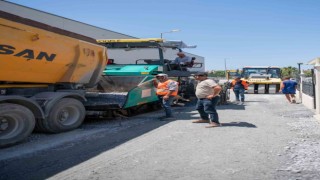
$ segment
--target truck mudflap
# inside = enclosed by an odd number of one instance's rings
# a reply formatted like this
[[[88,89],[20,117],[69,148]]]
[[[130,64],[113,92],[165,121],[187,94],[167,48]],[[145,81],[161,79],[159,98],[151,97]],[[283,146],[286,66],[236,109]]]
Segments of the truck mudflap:
[[[257,90],[258,94],[265,94],[266,90],[266,85],[264,84],[259,84],[261,85],[256,85],[258,86]]]
[[[277,85],[269,85],[269,94],[273,94],[277,93]]]
[[[129,93],[125,92],[113,92],[109,93],[105,92],[87,92],[86,95],[87,101],[85,102],[85,106],[87,110],[91,110],[102,111],[108,109],[121,109],[123,106],[126,100],[127,94]]]
[[[248,88],[247,93],[250,94],[275,94],[279,91],[280,87],[280,85],[278,84],[252,84],[248,86]]]
[[[248,88],[247,93],[252,94],[256,93],[255,92],[254,87],[256,86],[252,85],[249,85]]]
[[[126,109],[132,107],[141,105],[153,102],[158,101],[158,97],[156,95],[156,90],[152,82],[153,76],[102,76],[95,90],[86,93],[86,97],[88,101],[85,103],[86,109],[91,110],[116,109]]]

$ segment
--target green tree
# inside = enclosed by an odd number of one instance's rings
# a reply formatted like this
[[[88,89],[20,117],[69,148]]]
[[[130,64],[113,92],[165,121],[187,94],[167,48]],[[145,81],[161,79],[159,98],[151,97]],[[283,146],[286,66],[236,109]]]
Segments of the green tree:
[[[214,77],[225,77],[225,71],[223,70],[215,70],[217,71],[213,71],[213,72],[209,74],[209,76]]]
[[[309,70],[304,70],[303,72],[306,78],[307,77],[311,77],[312,76],[311,71],[311,69],[307,69]]]
[[[285,67],[281,68],[281,73],[282,77],[283,77],[287,76],[294,77],[298,76],[299,72],[297,68],[296,67],[288,66],[289,67]]]

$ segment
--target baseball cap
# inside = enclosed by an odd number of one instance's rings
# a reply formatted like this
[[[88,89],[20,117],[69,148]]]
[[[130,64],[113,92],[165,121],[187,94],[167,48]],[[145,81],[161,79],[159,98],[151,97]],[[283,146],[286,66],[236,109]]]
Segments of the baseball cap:
[[[198,72],[193,75],[197,76],[208,76],[208,73],[204,72]]]

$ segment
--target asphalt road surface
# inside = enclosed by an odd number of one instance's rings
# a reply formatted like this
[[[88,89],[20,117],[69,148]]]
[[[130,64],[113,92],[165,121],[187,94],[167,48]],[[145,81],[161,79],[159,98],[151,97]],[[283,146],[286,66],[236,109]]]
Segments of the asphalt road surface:
[[[194,124],[190,122],[200,117],[194,109],[194,104],[189,104],[184,107],[173,107],[177,116],[177,120],[166,122],[158,121],[156,117],[164,115],[162,111],[151,112],[126,119],[104,120],[95,121],[89,120],[79,129],[69,132],[58,134],[33,134],[24,142],[12,147],[0,149],[0,179],[59,179],[73,179],[152,180],[182,179],[221,180],[238,179],[242,180],[260,179],[264,180],[277,179],[285,180],[292,179],[320,179],[320,122],[313,118],[313,111],[308,109],[301,104],[289,104],[283,95],[251,95],[246,95],[246,102],[243,106],[232,103],[218,107],[219,116],[223,126],[215,128],[205,128],[206,124]]]

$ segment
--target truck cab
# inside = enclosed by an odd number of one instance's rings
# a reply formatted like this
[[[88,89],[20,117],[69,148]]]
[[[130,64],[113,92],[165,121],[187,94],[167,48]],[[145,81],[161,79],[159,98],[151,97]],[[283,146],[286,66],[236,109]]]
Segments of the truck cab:
[[[250,85],[248,89],[248,93],[263,94],[273,94],[278,92],[280,88],[281,80],[281,70],[279,67],[273,66],[247,66],[243,68],[241,76],[243,80],[248,81]]]

